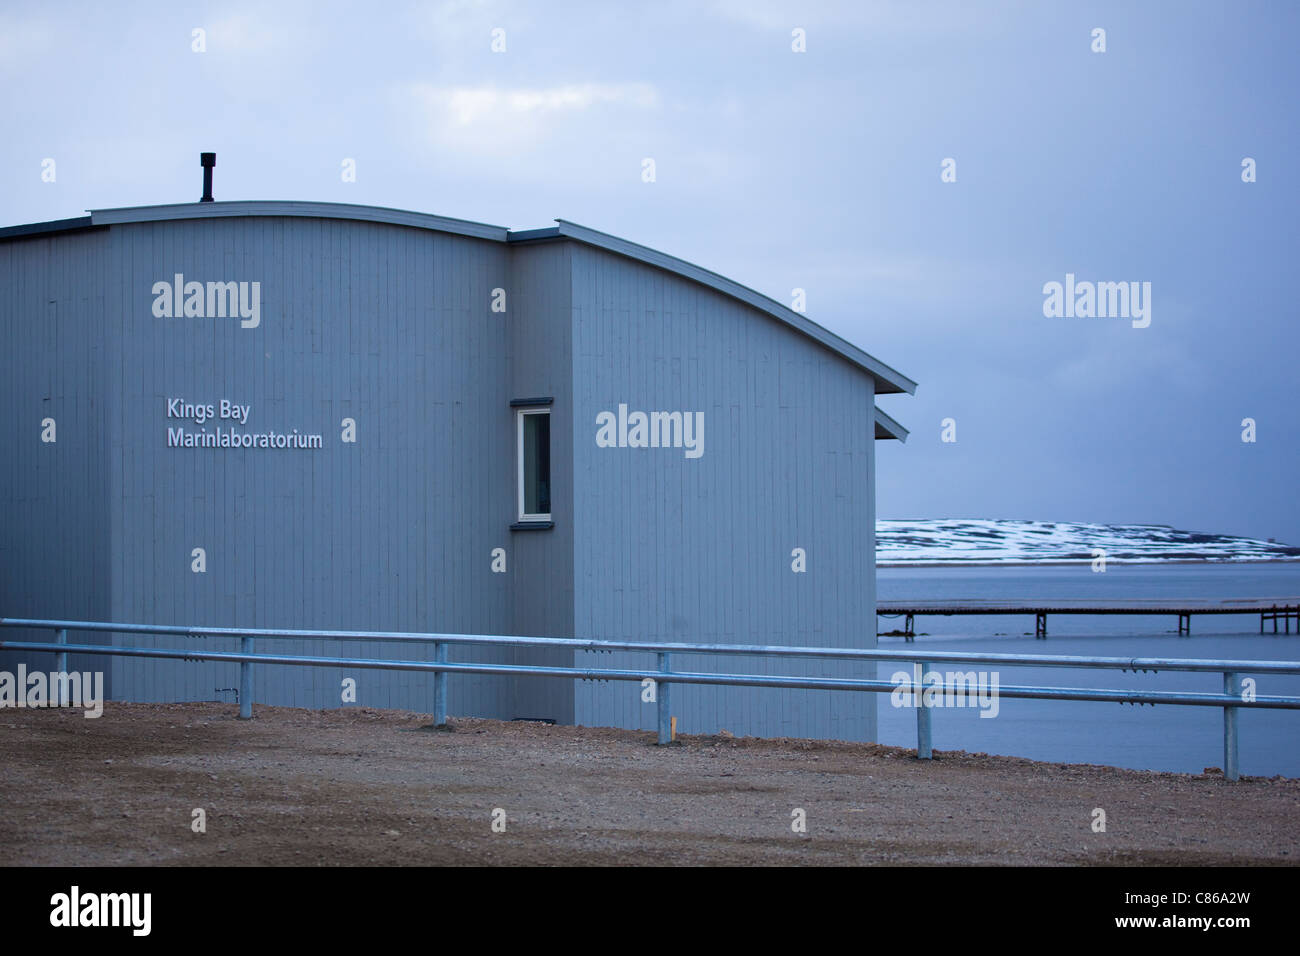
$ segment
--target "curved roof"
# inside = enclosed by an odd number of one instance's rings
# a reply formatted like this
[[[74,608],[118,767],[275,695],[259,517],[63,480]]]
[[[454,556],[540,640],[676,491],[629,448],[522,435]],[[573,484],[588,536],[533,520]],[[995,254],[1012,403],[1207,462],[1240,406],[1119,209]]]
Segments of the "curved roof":
[[[418,228],[493,241],[510,243],[565,239],[581,242],[680,275],[743,302],[777,319],[871,374],[877,393],[915,392],[916,383],[859,348],[783,304],[709,270],[650,248],[561,219],[553,227],[513,231],[504,227],[402,210],[360,205],[302,201],[226,201],[91,210],[88,217],[0,229],[0,240],[47,235],[52,233],[130,223],[225,217],[300,217],[367,221]]]
[[[302,201],[226,201],[90,210],[92,225],[104,225],[184,219],[263,216],[357,220],[399,225],[504,242],[508,240],[509,230],[502,227],[404,210],[348,204]]]

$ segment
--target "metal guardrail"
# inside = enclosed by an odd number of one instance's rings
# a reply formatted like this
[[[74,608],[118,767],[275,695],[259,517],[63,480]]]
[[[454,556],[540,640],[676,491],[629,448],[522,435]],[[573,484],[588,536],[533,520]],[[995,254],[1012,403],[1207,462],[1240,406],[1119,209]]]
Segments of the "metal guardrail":
[[[675,684],[771,687],[893,693],[899,687],[894,682],[859,678],[829,678],[678,671],[671,669],[672,654],[692,656],[731,655],[896,662],[913,665],[920,677],[908,692],[917,710],[917,754],[920,759],[932,758],[930,705],[925,703],[924,682],[932,663],[976,663],[1012,667],[1062,667],[1147,672],[1172,671],[1221,673],[1224,693],[1125,690],[1109,688],[999,686],[997,696],[1012,699],[1078,700],[1221,707],[1224,715],[1224,773],[1227,780],[1239,780],[1237,711],[1244,708],[1300,709],[1300,697],[1245,695],[1240,682],[1241,674],[1300,674],[1300,662],[1215,659],[1139,658],[939,651],[914,651],[640,641],[595,641],[582,639],[410,632],[212,628],[35,619],[0,618],[0,627],[54,630],[55,642],[0,641],[0,650],[54,652],[57,671],[67,672],[67,653],[188,660],[224,661],[240,664],[239,717],[252,717],[252,666],[258,664],[414,671],[434,674],[434,724],[446,725],[448,673],[549,676],[569,679],[655,681],[659,743],[670,742],[671,687]],[[657,654],[656,669],[617,669],[451,662],[447,651],[452,645],[548,647],[590,651],[631,651]],[[434,645],[433,661],[387,660],[373,658],[319,657],[252,653],[257,639],[367,641]],[[67,643],[69,630],[165,636],[239,638],[239,652]],[[972,688],[962,687],[963,700],[969,700]]]

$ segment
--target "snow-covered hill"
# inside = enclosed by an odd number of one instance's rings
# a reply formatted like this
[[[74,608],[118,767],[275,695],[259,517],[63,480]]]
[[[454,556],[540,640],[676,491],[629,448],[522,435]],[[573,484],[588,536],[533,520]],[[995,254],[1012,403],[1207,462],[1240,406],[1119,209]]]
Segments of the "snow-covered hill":
[[[1182,531],[1164,525],[1105,525],[1084,523],[973,519],[925,519],[921,520],[880,520],[877,524],[877,562],[880,567],[934,563],[952,564],[1025,563],[1092,560],[1094,549],[1104,550],[1107,561],[1119,562],[1300,560],[1300,547],[1240,537]]]

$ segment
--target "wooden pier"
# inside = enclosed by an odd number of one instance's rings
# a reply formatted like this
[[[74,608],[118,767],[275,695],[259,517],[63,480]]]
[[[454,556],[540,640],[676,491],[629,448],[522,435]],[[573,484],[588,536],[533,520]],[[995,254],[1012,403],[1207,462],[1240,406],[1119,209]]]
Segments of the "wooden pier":
[[[1109,601],[1074,600],[1027,603],[988,601],[978,599],[928,602],[878,602],[877,616],[905,617],[904,636],[909,643],[915,636],[914,617],[921,616],[998,615],[1035,615],[1035,638],[1047,639],[1047,615],[1173,615],[1177,617],[1179,635],[1190,635],[1192,615],[1260,614],[1260,633],[1265,633],[1265,622],[1272,621],[1274,634],[1279,633],[1279,622],[1283,627],[1283,633],[1291,634],[1291,621],[1296,621],[1296,633],[1300,635],[1300,597],[1193,602],[1183,600]]]

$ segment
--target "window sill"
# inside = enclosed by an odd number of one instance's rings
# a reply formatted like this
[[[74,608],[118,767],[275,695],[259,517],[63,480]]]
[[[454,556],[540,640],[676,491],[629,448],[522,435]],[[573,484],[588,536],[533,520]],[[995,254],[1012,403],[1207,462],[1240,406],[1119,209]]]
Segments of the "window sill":
[[[554,527],[554,521],[519,521],[510,525],[510,531],[532,531],[549,530]]]

